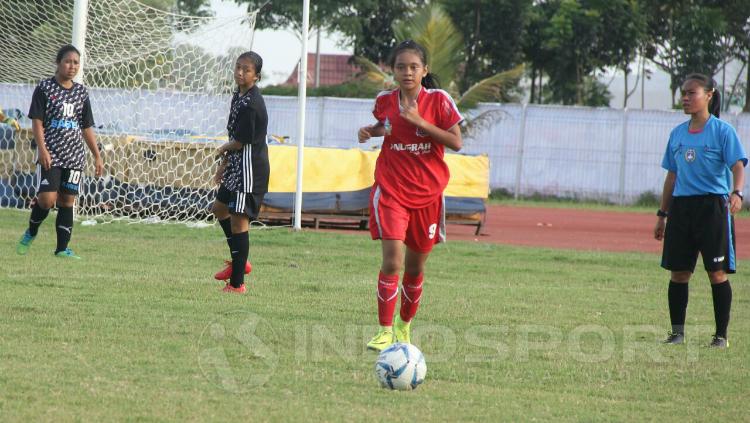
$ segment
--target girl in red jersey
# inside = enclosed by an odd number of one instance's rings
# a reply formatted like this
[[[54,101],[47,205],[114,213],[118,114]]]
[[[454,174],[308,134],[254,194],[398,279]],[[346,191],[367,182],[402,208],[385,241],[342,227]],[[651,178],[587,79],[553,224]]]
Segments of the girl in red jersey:
[[[425,48],[411,40],[400,43],[394,50],[389,63],[399,86],[397,90],[381,92],[376,99],[373,113],[378,123],[358,129],[358,135],[360,144],[373,137],[385,137],[376,165],[375,179],[370,198],[370,227],[372,238],[382,240],[382,263],[378,280],[377,297],[380,328],[378,334],[366,345],[370,349],[380,351],[396,341],[409,343],[410,339],[410,323],[417,311],[421,297],[424,267],[432,247],[437,243],[445,240],[443,192],[449,180],[449,171],[444,159],[445,146],[457,152],[463,144],[459,124],[463,120],[454,102],[448,93],[438,89],[434,76],[429,73]],[[394,312],[397,299],[399,272],[404,267],[400,311],[394,320]]]

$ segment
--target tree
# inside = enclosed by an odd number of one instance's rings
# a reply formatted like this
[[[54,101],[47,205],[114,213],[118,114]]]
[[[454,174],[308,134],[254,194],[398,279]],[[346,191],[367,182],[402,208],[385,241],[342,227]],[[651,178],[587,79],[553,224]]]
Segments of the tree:
[[[312,31],[316,31],[319,37],[321,30],[337,31],[345,36],[344,44],[352,45],[355,54],[364,56],[378,63],[386,61],[388,52],[393,45],[394,37],[390,25],[397,17],[407,14],[413,6],[423,3],[427,0],[386,0],[382,1],[364,0],[354,0],[347,2],[331,0],[320,0],[312,3],[310,13],[310,24]],[[291,29],[300,40],[302,36],[302,6],[298,0],[274,0],[266,11],[258,15],[256,25],[258,29]],[[254,10],[266,4],[268,0],[234,0],[241,4],[247,4],[248,10]],[[316,68],[316,81],[320,71]]]
[[[193,16],[200,16],[204,17],[211,16],[212,12],[209,7],[210,0],[171,0],[175,2],[174,7],[178,13]]]
[[[396,20],[411,16],[413,12],[429,2],[426,0],[352,0],[345,3],[349,6],[342,8],[331,27],[343,34],[347,41],[353,48],[355,55],[364,57],[376,63],[386,63],[391,50],[395,46],[396,38],[391,24]]]
[[[739,80],[742,70],[746,70],[746,80],[744,84],[744,103],[743,112],[750,112],[750,90],[746,89],[750,86],[750,0],[726,0],[720,2],[719,6],[723,12],[727,27],[726,35],[727,43],[731,45],[729,52],[731,56],[741,61],[743,65],[741,70],[734,82],[728,96],[724,102],[727,107],[734,102],[734,97],[740,87]]]
[[[312,29],[325,29],[341,33],[344,37],[344,43],[353,47],[354,54],[366,57],[377,63],[386,61],[388,53],[394,44],[395,38],[391,26],[392,22],[402,17],[410,15],[411,11],[427,2],[427,0],[352,0],[345,2],[334,0],[317,0],[311,4],[310,23]],[[267,11],[259,15],[256,24],[257,29],[291,29],[301,38],[302,4],[297,0],[274,0]],[[265,4],[268,0],[234,0],[239,4],[247,4],[248,10],[254,10]]]
[[[500,71],[510,69],[523,62],[522,42],[524,25],[532,9],[532,0],[441,0],[440,2],[459,30],[464,34],[465,68],[459,82],[461,90],[465,90],[471,85]]]
[[[646,52],[647,57],[659,67],[670,75],[670,89],[673,105],[675,101],[675,95],[684,77],[691,72],[699,72],[709,75],[714,75],[722,62],[724,51],[721,47],[721,35],[726,32],[727,26],[720,7],[712,0],[695,1],[669,0],[641,0],[647,19],[648,42]]]
[[[0,82],[29,82],[54,71],[54,57],[58,48],[63,44],[71,42],[72,32],[73,1],[64,2],[49,0],[18,0],[11,2],[0,2],[0,16],[2,20],[0,27],[0,35],[5,45],[0,51],[0,63],[4,63],[0,70]],[[208,4],[208,0],[142,0],[145,5],[161,10],[182,13],[200,12]],[[118,19],[117,15],[113,12],[113,19]]]
[[[2,20],[0,27],[0,36],[4,44],[0,51],[0,63],[4,63],[0,68],[0,82],[17,82],[22,83],[34,81],[41,75],[51,74],[54,70],[54,58],[57,50],[62,44],[70,42],[72,31],[72,4],[61,5],[57,2],[50,0],[33,1],[29,0],[20,0],[15,2],[0,2],[0,16]]]
[[[298,38],[302,38],[302,24],[303,12],[302,3],[297,0],[275,0],[271,2],[267,0],[235,0],[239,5],[246,4],[248,13],[267,6],[256,18],[256,29],[287,29],[292,31]],[[332,0],[315,0],[310,7],[310,31],[331,28],[339,15],[339,10],[343,7],[341,2]]]
[[[602,30],[599,11],[584,7],[581,1],[573,0],[561,0],[557,9],[544,30],[545,35],[544,48],[554,52],[551,66],[546,70],[550,77],[549,85],[552,90],[551,100],[565,104],[584,104],[584,79],[602,64],[596,56]]]
[[[419,10],[408,20],[394,22],[393,31],[398,41],[412,39],[426,48],[431,71],[435,73],[441,81],[442,87],[447,90],[456,101],[457,106],[463,110],[471,109],[480,102],[497,101],[513,101],[518,99],[511,96],[512,87],[516,87],[523,73],[523,67],[519,66],[503,72],[492,75],[472,85],[466,91],[460,91],[458,82],[459,72],[464,57],[460,47],[463,43],[462,37],[450,18],[436,2]],[[495,120],[502,111],[489,111],[470,119],[462,129],[468,138]],[[357,57],[356,61],[367,70],[367,76],[372,80],[386,85],[394,79],[373,62],[363,57]]]
[[[422,45],[428,51],[428,60],[431,73],[437,76],[438,80],[455,93],[458,88],[457,79],[459,68],[465,57],[463,50],[463,38],[460,32],[451,19],[441,7],[434,3],[422,9],[410,18],[394,22],[393,29],[396,40],[401,41],[412,39]]]
[[[547,35],[544,31],[548,26],[550,21],[556,10],[558,4],[551,2],[541,2],[536,4],[530,10],[523,33],[522,51],[526,62],[529,64],[529,69],[531,84],[530,103],[542,103],[543,91],[543,84],[542,86],[544,72],[552,63],[554,56],[554,52],[546,48],[545,42]]]
[[[523,51],[530,66],[531,88],[531,102],[548,102],[597,106],[607,105],[611,97],[606,86],[596,81],[595,72],[613,67],[623,70],[627,79],[631,64],[640,50],[645,38],[645,20],[636,0],[551,0],[536,2],[530,12],[524,31]],[[544,74],[548,75],[547,90],[543,95],[541,83]],[[625,98],[632,94],[626,83]]]
[[[623,107],[627,107],[628,98],[632,95],[640,80],[636,79],[636,83],[631,91],[628,86],[628,76],[631,72],[630,66],[635,60],[639,53],[643,51],[646,39],[646,18],[636,0],[605,0],[594,2],[594,6],[599,12],[602,26],[598,51],[600,61],[623,71],[624,77],[624,94]]]

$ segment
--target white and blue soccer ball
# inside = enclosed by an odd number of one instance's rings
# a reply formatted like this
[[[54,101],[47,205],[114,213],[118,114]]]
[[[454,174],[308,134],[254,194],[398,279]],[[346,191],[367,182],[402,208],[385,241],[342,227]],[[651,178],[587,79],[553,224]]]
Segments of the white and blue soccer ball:
[[[381,387],[393,390],[411,390],[415,389],[424,382],[427,370],[424,356],[420,350],[414,345],[405,343],[395,343],[385,349],[379,354],[375,366],[375,373]]]

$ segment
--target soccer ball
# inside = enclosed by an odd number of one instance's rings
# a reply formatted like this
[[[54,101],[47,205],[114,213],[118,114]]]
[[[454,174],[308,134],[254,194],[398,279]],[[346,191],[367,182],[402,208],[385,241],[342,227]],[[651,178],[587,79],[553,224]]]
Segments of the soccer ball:
[[[379,354],[375,366],[375,373],[381,387],[396,390],[409,390],[416,389],[424,380],[427,370],[424,356],[420,350],[415,346],[411,344],[401,343],[395,343],[384,350]]]

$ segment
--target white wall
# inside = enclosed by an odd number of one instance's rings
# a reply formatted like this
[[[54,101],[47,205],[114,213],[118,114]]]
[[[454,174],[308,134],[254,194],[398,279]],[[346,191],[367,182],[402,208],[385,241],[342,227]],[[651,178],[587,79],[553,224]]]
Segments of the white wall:
[[[491,162],[490,187],[502,188],[521,195],[540,193],[550,195],[598,199],[630,203],[645,191],[660,192],[664,175],[660,163],[669,133],[674,126],[688,118],[682,112],[632,109],[626,111],[617,109],[530,105],[525,108],[518,104],[483,104],[473,114],[493,110],[500,111],[498,118],[474,139],[467,139],[462,154],[487,154]],[[147,135],[151,131],[186,129],[197,135],[224,135],[230,97],[172,92],[151,92],[90,89],[95,120],[101,131]],[[324,98],[308,98],[306,145],[346,148],[371,148],[378,145],[376,140],[363,145],[358,144],[356,135],[358,127],[375,122],[371,112],[374,100]],[[288,137],[295,143],[297,115],[297,100],[293,97],[266,96],[269,115],[269,133]],[[27,111],[33,90],[31,85],[0,84],[0,105]],[[736,127],[746,149],[750,151],[750,114],[727,114],[722,117]]]

